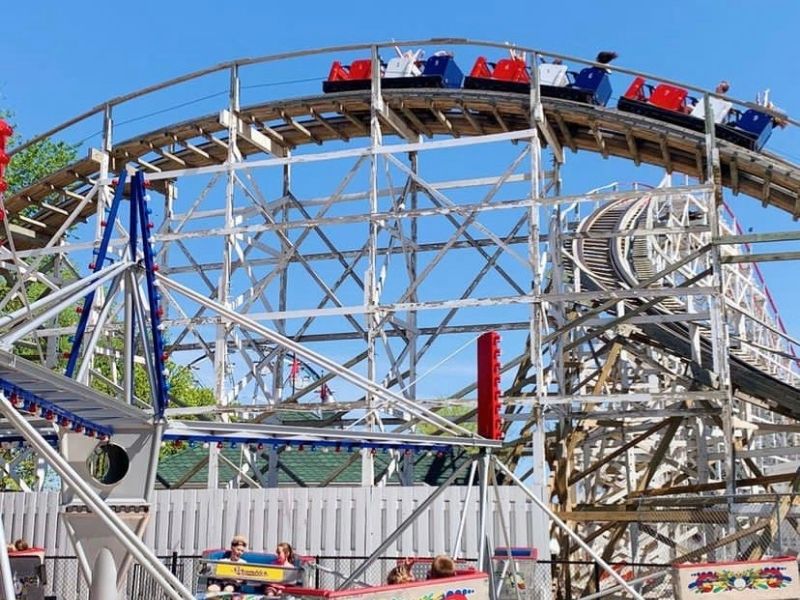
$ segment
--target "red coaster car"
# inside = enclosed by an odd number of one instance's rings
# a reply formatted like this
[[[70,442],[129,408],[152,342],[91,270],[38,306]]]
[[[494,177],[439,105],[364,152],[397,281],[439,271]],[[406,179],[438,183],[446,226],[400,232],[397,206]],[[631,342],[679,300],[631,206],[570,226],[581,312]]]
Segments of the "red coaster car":
[[[663,83],[654,86],[650,85],[641,77],[637,77],[617,103],[619,110],[638,114],[680,126],[699,132],[705,132],[705,106],[702,100],[690,96],[687,89]],[[731,103],[720,98],[711,97],[710,104],[715,124],[715,133],[717,137],[752,150],[760,150],[770,137],[775,120],[768,114],[750,108],[743,112],[733,109]]]

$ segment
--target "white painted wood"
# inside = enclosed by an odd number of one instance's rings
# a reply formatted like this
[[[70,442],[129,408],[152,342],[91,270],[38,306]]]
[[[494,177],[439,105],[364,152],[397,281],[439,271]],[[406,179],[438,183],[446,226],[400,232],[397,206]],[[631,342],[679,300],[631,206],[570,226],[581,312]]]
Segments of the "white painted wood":
[[[209,548],[226,547],[234,533],[242,533],[248,537],[251,549],[271,551],[279,541],[289,541],[300,554],[331,556],[366,556],[395,530],[434,489],[421,487],[348,488],[304,488],[156,491],[154,497],[150,520],[143,539],[161,556],[176,552],[183,555],[196,555]],[[54,492],[0,494],[0,509],[9,539],[24,537],[33,545],[44,547],[49,555],[73,556],[74,552],[59,515],[59,494]],[[452,487],[444,492],[421,517],[400,536],[387,553],[393,556],[428,556],[452,550],[467,491],[465,487]],[[533,525],[538,510],[517,488],[500,488],[504,514],[514,546],[529,546],[535,537],[539,538],[540,552],[547,554],[548,533],[535,531]],[[468,515],[460,556],[477,556],[478,503],[474,493],[467,507]],[[497,545],[504,545],[495,506],[492,523],[495,530],[492,535]]]

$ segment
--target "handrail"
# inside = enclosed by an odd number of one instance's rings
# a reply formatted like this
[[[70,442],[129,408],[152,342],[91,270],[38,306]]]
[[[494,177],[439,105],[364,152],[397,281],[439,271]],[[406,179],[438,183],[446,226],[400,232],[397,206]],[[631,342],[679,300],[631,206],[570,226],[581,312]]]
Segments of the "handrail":
[[[541,56],[604,68],[610,71],[658,81],[682,87],[695,92],[721,98],[739,105],[758,110],[796,126],[800,126],[800,122],[783,113],[752,102],[739,100],[728,96],[718,94],[706,89],[674,80],[627,68],[603,64],[570,55],[549,52],[514,44],[459,38],[442,37],[419,40],[390,41],[332,46],[312,49],[298,50],[275,54],[241,58],[223,62],[145,87],[130,93],[115,97],[105,101],[67,121],[52,128],[11,149],[8,153],[11,156],[75,124],[130,100],[211,74],[234,68],[330,53],[398,46],[438,45],[463,46],[472,46],[516,50]]]

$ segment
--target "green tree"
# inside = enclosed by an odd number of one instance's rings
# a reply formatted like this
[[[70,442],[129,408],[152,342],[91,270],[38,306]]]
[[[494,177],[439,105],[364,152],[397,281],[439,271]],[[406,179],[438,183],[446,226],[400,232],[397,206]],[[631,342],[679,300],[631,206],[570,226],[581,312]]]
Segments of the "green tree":
[[[7,194],[12,194],[29,186],[39,180],[65,167],[74,161],[77,155],[77,147],[64,141],[57,141],[47,138],[15,154],[6,170],[5,177],[9,186]],[[9,122],[16,132],[16,128],[13,122],[13,114],[9,111],[0,111],[0,117]],[[8,147],[12,148],[20,142],[20,135],[16,133],[9,141]]]
[[[76,147],[65,142],[46,139],[14,155],[6,171],[6,179],[9,185],[9,192],[13,193],[25,188],[47,176],[65,167],[75,160],[77,152]]]

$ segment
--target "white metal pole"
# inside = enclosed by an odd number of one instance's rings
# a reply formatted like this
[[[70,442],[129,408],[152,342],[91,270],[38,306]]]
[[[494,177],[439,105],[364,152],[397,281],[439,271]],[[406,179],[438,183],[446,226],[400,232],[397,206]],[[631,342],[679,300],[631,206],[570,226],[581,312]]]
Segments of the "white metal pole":
[[[466,483],[466,496],[457,534],[451,552],[454,560],[458,559],[460,552],[460,547],[466,522],[475,473],[477,468],[477,462],[473,461]]]
[[[10,564],[7,548],[7,544],[2,517],[0,517],[0,579],[2,579],[2,587],[5,598],[11,599],[15,598],[14,589]]]

